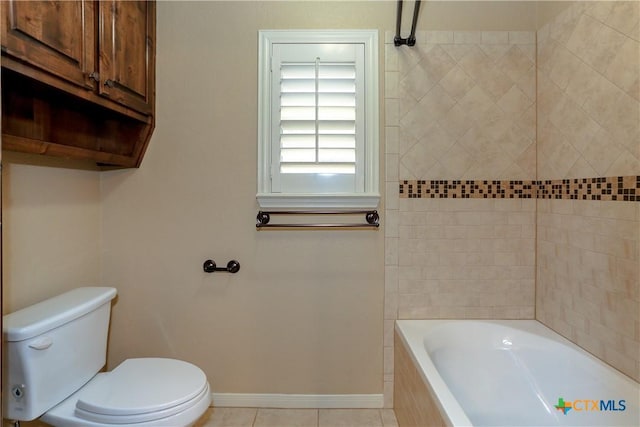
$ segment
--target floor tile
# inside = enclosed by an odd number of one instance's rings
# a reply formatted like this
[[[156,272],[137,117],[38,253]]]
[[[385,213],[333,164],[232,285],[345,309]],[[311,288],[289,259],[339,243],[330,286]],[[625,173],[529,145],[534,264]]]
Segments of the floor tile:
[[[398,427],[398,423],[393,409],[381,409],[380,411],[383,424],[384,427]]]
[[[262,408],[258,410],[255,422],[253,427],[318,427],[318,410],[314,409],[272,409]]]
[[[319,427],[383,427],[380,410],[376,409],[319,409]]]
[[[213,407],[209,407],[205,412],[196,422],[193,427],[202,427],[206,426],[208,421],[210,421],[213,413],[214,409]]]
[[[256,418],[257,410],[256,408],[212,408],[207,411],[211,411],[208,418],[203,417],[196,425],[196,427],[252,427]]]

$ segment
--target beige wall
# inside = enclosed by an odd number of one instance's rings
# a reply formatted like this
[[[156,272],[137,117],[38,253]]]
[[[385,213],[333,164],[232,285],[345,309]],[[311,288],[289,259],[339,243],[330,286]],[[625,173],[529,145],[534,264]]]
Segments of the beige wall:
[[[11,312],[75,287],[99,284],[101,279],[100,244],[100,175],[92,170],[86,170],[87,165],[54,159],[44,159],[16,153],[3,152],[2,198],[3,252],[3,313]]]
[[[102,176],[104,282],[118,287],[120,299],[114,307],[109,359],[112,366],[127,357],[156,355],[182,358],[198,364],[209,376],[214,393],[377,394],[382,392],[383,231],[256,231],[257,42],[258,29],[281,28],[380,28],[392,5],[382,3],[372,4],[367,18],[362,13],[365,4],[332,3],[314,4],[259,2],[162,2],[158,3],[157,126],[147,154],[139,170],[108,172]],[[202,262],[212,257],[221,267],[234,258],[242,264],[239,274],[203,273]]]

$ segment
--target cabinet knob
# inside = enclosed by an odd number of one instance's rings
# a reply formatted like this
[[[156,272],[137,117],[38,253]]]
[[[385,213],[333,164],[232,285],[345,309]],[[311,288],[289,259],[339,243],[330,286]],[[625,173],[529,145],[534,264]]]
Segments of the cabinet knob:
[[[91,72],[88,77],[96,82],[98,82],[99,84],[100,80],[99,73],[95,72]]]
[[[112,88],[115,86],[115,82],[113,80],[109,79],[105,80],[105,83],[104,83],[107,87]]]

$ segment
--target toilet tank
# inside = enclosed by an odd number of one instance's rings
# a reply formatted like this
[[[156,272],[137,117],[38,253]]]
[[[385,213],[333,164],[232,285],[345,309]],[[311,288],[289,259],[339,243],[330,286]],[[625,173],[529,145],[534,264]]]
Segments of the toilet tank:
[[[110,311],[110,301],[116,296],[116,289],[108,287],[82,287],[68,292],[7,315],[3,316],[3,328],[5,359],[3,366],[3,416],[8,419],[26,421],[35,419],[65,399],[89,381],[105,364]]]

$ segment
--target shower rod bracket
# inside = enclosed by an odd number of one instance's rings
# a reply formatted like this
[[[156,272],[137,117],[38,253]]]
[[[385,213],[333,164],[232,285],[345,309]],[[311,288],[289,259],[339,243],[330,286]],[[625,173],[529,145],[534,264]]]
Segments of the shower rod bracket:
[[[403,45],[414,46],[416,43],[415,33],[419,10],[421,1],[417,0],[415,1],[411,32],[408,38],[403,38],[400,36],[401,28],[402,12],[403,0],[398,0],[397,12],[396,33],[394,40],[394,45],[397,47]]]
[[[406,38],[402,38],[399,36],[395,36],[394,39],[394,44],[396,47],[404,45],[410,46],[414,46],[416,44],[416,40],[415,36],[413,37]]]

